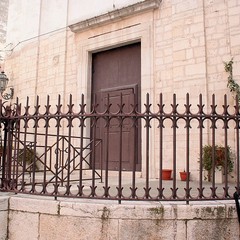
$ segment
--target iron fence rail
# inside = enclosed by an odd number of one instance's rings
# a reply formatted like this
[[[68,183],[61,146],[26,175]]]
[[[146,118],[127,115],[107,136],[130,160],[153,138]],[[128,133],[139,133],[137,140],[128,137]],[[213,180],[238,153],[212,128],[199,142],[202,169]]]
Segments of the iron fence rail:
[[[18,101],[13,106],[5,106],[0,100],[1,148],[1,191],[60,197],[108,199],[117,200],[176,201],[180,200],[187,201],[219,199],[233,199],[234,191],[240,193],[239,170],[239,123],[240,117],[238,101],[234,106],[230,107],[225,96],[221,107],[217,107],[215,95],[212,95],[211,104],[206,107],[201,94],[193,107],[188,93],[184,101],[177,103],[177,98],[174,93],[171,103],[163,102],[163,94],[159,94],[159,101],[155,104],[150,103],[148,94],[140,112],[140,106],[135,102],[126,108],[126,103],[122,94],[118,103],[112,103],[108,95],[104,105],[94,102],[91,106],[87,106],[83,95],[78,106],[74,105],[70,94],[68,105],[63,109],[60,95],[56,107],[51,107],[49,96],[44,107],[40,106],[38,97],[34,108],[30,107],[28,99],[24,109]],[[218,163],[215,149],[220,144],[224,150],[223,162],[220,167],[223,175],[221,183],[217,181]],[[210,170],[204,170],[204,145],[212,146]],[[229,174],[227,149],[230,147],[234,153],[231,157],[234,162],[233,167]],[[162,173],[165,168],[171,169],[172,174],[170,180],[165,180]],[[177,173],[183,169],[187,174],[186,181],[181,181]],[[206,174],[211,177],[206,181]]]

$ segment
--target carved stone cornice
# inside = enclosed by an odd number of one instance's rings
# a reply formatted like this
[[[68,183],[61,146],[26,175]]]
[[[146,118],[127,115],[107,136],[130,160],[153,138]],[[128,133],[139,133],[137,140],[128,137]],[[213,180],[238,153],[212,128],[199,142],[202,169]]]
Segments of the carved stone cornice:
[[[75,33],[84,31],[88,28],[92,28],[98,26],[104,25],[113,21],[117,21],[117,20],[131,16],[131,15],[152,10],[158,8],[162,0],[147,0],[140,2],[123,8],[114,10],[105,14],[100,15],[80,22],[69,25],[70,30]]]

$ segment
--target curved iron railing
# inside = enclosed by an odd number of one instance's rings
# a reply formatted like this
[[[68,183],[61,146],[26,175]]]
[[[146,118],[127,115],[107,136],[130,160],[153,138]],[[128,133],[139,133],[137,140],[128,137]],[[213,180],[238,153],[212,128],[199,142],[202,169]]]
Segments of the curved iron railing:
[[[51,196],[55,197],[67,197],[124,200],[171,201],[180,200],[187,201],[219,199],[233,199],[234,192],[240,193],[239,182],[239,109],[237,100],[235,106],[230,107],[225,96],[221,107],[216,106],[216,98],[213,94],[210,106],[204,106],[202,95],[198,96],[198,102],[194,99],[195,105],[190,103],[189,94],[178,102],[175,94],[170,104],[163,100],[163,95],[160,93],[158,102],[151,105],[148,93],[141,110],[135,99],[129,106],[125,96],[120,95],[118,102],[113,102],[108,94],[102,102],[93,102],[91,107],[87,106],[83,94],[79,106],[74,106],[71,95],[68,104],[63,111],[60,95],[56,107],[51,107],[49,96],[45,106],[41,108],[38,97],[35,106],[31,109],[28,99],[25,108],[18,102],[12,106],[6,106],[0,101],[0,120],[2,132],[1,180],[1,191]],[[217,169],[216,152],[212,151],[212,165],[209,171],[204,170],[203,145],[215,146],[220,145],[226,149],[230,146],[234,155],[231,156],[234,163],[233,171],[229,174],[227,166],[228,162],[227,149],[225,152],[220,174],[221,181],[216,177],[219,173]],[[171,170],[171,180],[165,180],[162,171],[167,168]],[[181,181],[178,171],[185,171],[187,175],[186,181]],[[87,111],[88,107],[92,110]]]

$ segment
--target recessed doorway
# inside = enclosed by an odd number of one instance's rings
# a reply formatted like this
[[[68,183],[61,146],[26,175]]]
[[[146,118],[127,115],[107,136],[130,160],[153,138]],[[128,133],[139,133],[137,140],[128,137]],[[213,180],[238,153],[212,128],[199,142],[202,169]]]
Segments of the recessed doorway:
[[[138,111],[140,111],[141,87],[141,42],[128,45],[92,54],[92,102],[94,101],[99,105],[98,110],[104,110],[106,104],[111,104],[111,111],[116,112],[121,101],[124,105],[124,111],[129,112],[133,104],[138,103]],[[117,119],[112,119],[110,123],[110,128],[107,129],[104,122],[100,120],[97,125],[96,137],[102,140],[102,151],[101,155],[102,159],[102,165],[100,162],[100,153],[95,153],[95,167],[99,169],[101,164],[103,169],[106,169],[106,161],[108,161],[107,166],[108,170],[119,170],[120,156],[122,152],[121,162],[122,170],[141,170],[141,128],[139,123],[137,128],[135,128],[130,120],[127,120],[123,123],[122,136],[120,136],[120,128]]]

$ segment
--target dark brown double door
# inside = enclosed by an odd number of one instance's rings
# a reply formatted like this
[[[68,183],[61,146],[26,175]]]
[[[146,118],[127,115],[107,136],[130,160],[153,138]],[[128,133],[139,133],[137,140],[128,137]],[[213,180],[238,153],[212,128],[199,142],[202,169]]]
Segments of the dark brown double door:
[[[119,105],[124,104],[124,112],[130,112],[133,104],[138,103],[138,112],[140,109],[141,71],[141,47],[139,43],[129,45],[93,54],[92,57],[92,102],[95,101],[98,105],[98,111],[104,111],[107,105],[111,104],[110,112],[115,113],[119,110]],[[121,166],[122,170],[140,170],[141,154],[140,133],[141,135],[140,123],[136,122],[135,123],[130,118],[124,119],[121,126],[119,119],[114,118],[109,121],[109,127],[107,127],[106,121],[102,119],[98,119],[94,134],[98,139],[102,139],[102,143],[101,154],[99,150],[96,151],[94,162],[97,168],[103,167],[103,169],[116,170]]]

